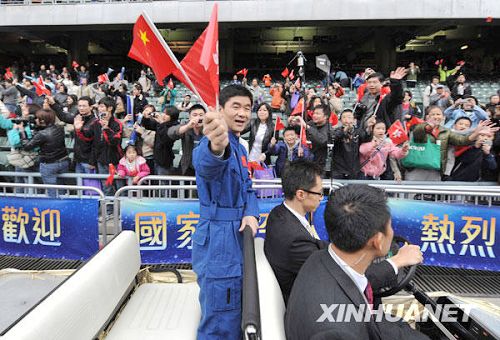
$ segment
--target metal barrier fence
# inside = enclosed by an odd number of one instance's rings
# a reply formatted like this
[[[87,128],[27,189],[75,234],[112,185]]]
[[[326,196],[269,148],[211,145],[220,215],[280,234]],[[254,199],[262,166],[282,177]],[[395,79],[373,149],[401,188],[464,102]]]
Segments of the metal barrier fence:
[[[82,198],[95,199],[99,200],[99,210],[100,208],[102,218],[97,222],[102,231],[103,237],[103,244],[107,244],[107,239],[106,210],[106,198],[103,192],[97,188],[88,186],[68,185],[29,184],[17,183],[10,183],[0,182],[0,196],[29,198],[32,197],[38,198],[43,197],[47,197],[47,193],[49,189],[56,189],[56,198]],[[25,191],[24,189],[22,193],[16,192],[10,192],[6,189],[9,188],[30,189]],[[90,192],[96,193],[94,195],[88,194]],[[68,194],[73,191],[73,196]]]

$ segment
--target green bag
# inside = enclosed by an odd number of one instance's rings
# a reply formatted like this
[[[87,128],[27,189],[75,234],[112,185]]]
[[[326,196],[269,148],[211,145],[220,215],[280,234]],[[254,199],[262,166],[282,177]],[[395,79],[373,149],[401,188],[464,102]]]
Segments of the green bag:
[[[427,143],[416,143],[412,140],[410,143],[409,152],[407,156],[401,160],[401,164],[406,168],[415,168],[433,170],[441,170],[441,162],[440,145],[431,142],[429,138],[427,138]]]

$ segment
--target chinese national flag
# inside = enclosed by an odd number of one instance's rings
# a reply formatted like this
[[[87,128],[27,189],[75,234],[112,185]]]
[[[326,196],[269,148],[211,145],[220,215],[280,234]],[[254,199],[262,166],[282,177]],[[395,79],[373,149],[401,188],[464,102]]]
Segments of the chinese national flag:
[[[275,127],[274,131],[280,131],[286,128],[285,127],[285,126],[282,121],[280,117],[278,116],[276,120]]]
[[[293,110],[290,115],[301,115],[303,110],[304,99],[303,98],[299,100],[299,101]]]
[[[406,123],[406,130],[409,131],[412,126],[420,124],[425,122],[425,121],[421,119],[414,116],[412,116],[412,118],[407,122]]]
[[[183,69],[192,82],[204,102],[209,106],[216,107],[219,90],[218,41],[217,4],[215,4],[212,13],[209,25],[195,42],[189,51],[181,62]],[[194,92],[193,88],[185,78],[180,70],[175,70],[173,74],[185,85]]]
[[[248,69],[244,68],[240,70],[235,74],[239,75],[243,75],[243,76],[245,79],[248,73]]]
[[[34,81],[32,82],[35,87],[36,93],[39,96],[45,95],[49,96],[51,93],[45,86],[42,76],[40,76],[37,81]]]
[[[287,67],[281,72],[281,75],[284,77],[282,78],[286,78],[289,74],[289,71]]]
[[[329,122],[332,126],[336,126],[338,123],[338,117],[335,112],[332,112],[329,118]]]
[[[98,79],[98,83],[100,84],[105,83],[109,81],[109,78],[107,73],[106,73],[99,75],[97,79]]]
[[[133,42],[128,54],[129,57],[152,68],[159,84],[163,86],[163,79],[173,72],[177,67],[173,59],[159,39],[163,39],[152,22],[141,13],[134,26],[133,31]]]
[[[72,63],[72,67],[74,68],[78,68],[79,67],[79,63],[78,65],[77,61],[73,60]]]
[[[307,143],[306,131],[304,127],[302,125],[300,135],[301,140],[301,144],[304,146],[309,147]]]
[[[292,80],[296,77],[294,75],[294,71],[292,68],[292,70],[289,74],[289,79]]]
[[[395,145],[398,145],[403,143],[408,140],[408,136],[402,125],[401,121],[397,120],[391,126],[388,130],[387,132],[388,132],[389,137]]]

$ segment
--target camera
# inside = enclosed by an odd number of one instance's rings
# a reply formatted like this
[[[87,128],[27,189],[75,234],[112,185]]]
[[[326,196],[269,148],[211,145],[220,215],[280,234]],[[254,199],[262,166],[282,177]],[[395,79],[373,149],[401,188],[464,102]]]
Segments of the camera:
[[[482,144],[483,145],[487,145],[492,146],[492,141],[490,140],[485,140],[487,141],[483,141]]]
[[[203,118],[201,118],[198,120],[198,124],[202,124],[203,122]]]
[[[366,114],[368,109],[366,105],[361,103],[358,103],[353,113],[355,118],[358,120],[360,120]]]
[[[105,118],[106,114],[106,112],[99,112],[98,114],[98,118],[101,120],[103,120]]]
[[[21,123],[24,127],[28,127],[33,131],[41,129],[37,126],[35,119],[36,121],[36,119],[35,115],[31,114],[29,115],[28,115],[26,119],[22,118],[20,118],[12,119],[12,123],[19,125],[21,125]]]

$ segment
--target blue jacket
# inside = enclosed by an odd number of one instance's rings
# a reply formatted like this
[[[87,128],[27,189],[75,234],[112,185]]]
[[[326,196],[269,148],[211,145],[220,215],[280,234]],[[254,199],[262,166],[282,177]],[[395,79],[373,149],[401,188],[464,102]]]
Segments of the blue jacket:
[[[0,128],[5,130],[9,130],[13,128],[13,123],[10,119],[6,119],[1,113],[0,116]]]
[[[284,141],[280,141],[273,146],[269,145],[268,150],[269,155],[276,155],[278,156],[275,164],[276,174],[280,178],[285,166],[288,156],[288,149],[286,144]],[[308,147],[303,147],[304,154],[302,158],[308,160],[313,160],[313,156]],[[299,144],[296,144],[293,149],[292,157],[291,161],[299,159],[298,152]]]
[[[445,127],[451,129],[457,119],[463,117],[467,117],[471,119],[472,123],[471,128],[475,128],[480,121],[488,119],[487,113],[477,105],[474,107],[472,112],[466,112],[460,108],[456,108],[453,106],[448,107],[444,112],[445,117],[447,118],[447,122],[445,123]]]
[[[201,212],[205,206],[213,215],[218,208],[238,208],[243,210],[242,216],[252,216],[259,217],[259,211],[255,191],[252,187],[252,182],[249,176],[246,162],[247,154],[245,148],[240,144],[237,136],[229,132],[229,138],[230,142],[222,158],[217,157],[210,151],[210,143],[207,137],[203,137],[198,145],[193,152],[193,164],[196,174],[196,179]],[[201,213],[200,218],[201,220],[210,218]]]

